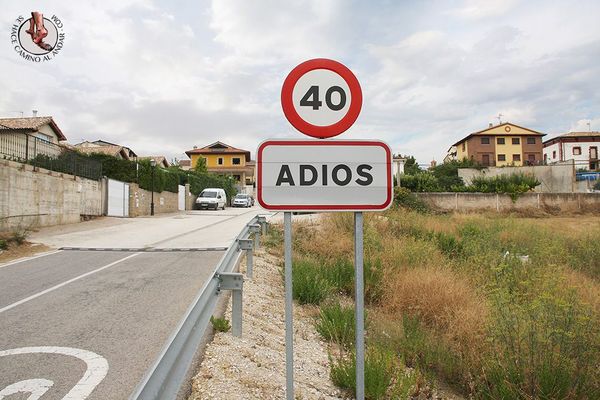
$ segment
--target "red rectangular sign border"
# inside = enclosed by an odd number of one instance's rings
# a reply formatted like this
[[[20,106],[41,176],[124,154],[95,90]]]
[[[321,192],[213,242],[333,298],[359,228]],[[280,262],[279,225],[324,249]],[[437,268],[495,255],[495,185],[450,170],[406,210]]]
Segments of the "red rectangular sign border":
[[[392,199],[392,192],[393,188],[392,184],[391,167],[387,169],[387,199],[382,205],[320,205],[316,204],[312,205],[269,205],[264,202],[262,196],[262,153],[265,147],[272,145],[320,146],[334,146],[338,145],[349,146],[378,146],[383,148],[386,152],[386,158],[387,164],[391,166],[392,157],[390,148],[384,142],[375,140],[266,140],[260,144],[257,153],[257,199],[259,204],[264,208],[268,210],[287,211],[358,211],[369,210],[374,211],[387,209],[391,203]]]

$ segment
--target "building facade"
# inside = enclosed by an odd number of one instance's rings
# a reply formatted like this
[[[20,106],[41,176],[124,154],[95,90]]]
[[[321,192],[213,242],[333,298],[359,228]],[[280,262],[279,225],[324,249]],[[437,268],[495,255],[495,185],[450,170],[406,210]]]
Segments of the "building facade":
[[[600,163],[598,159],[598,150],[600,147],[600,132],[595,131],[591,132],[572,132],[547,140],[544,144],[544,160],[549,164],[563,161],[574,160],[575,168],[596,171],[600,170]]]
[[[543,163],[543,148],[542,137],[546,134],[509,123],[503,123],[494,127],[491,123],[488,128],[468,135],[451,146],[444,160],[446,161],[468,159],[473,160],[484,166],[509,166],[538,165]]]
[[[201,148],[195,148],[185,152],[191,160],[191,169],[195,168],[200,158],[205,159],[207,170],[214,173],[232,176],[241,186],[248,185],[254,185],[254,173],[255,163],[251,159],[249,151],[236,148],[221,142],[217,142]]]

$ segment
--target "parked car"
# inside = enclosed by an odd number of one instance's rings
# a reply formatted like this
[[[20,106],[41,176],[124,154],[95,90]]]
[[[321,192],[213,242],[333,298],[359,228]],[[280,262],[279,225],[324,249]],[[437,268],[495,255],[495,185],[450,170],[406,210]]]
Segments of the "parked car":
[[[250,195],[246,194],[237,194],[234,198],[233,203],[233,207],[251,207],[252,205],[252,198]]]
[[[225,209],[227,203],[227,199],[226,194],[224,190],[219,188],[205,188],[196,199],[196,208],[199,209],[207,208],[205,209],[213,208],[216,210],[220,208]]]

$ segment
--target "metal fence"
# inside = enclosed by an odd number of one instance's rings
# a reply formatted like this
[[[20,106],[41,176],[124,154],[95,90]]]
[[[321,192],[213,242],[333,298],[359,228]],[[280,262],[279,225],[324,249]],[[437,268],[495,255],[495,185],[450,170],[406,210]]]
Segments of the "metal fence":
[[[221,293],[225,290],[232,290],[232,333],[237,336],[242,336],[242,290],[244,278],[242,274],[233,272],[245,251],[247,259],[247,278],[252,278],[252,252],[258,248],[261,231],[266,234],[266,217],[257,215],[247,224],[233,241],[213,272],[213,276],[200,291],[176,329],[168,340],[155,363],[148,371],[130,398],[132,400],[147,400],[176,399],[186,375],[209,323],[209,319],[215,310]],[[254,240],[249,239],[252,234]]]
[[[74,151],[29,134],[23,133],[2,133],[0,136],[0,158],[30,164],[37,167],[78,176],[90,179],[99,180],[102,176],[102,164],[98,161],[90,159]]]

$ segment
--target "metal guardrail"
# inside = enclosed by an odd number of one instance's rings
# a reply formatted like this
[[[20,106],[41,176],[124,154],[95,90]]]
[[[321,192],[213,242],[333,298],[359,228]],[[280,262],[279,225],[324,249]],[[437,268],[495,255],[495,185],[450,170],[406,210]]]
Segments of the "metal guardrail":
[[[200,291],[173,333],[153,365],[148,371],[130,398],[132,400],[144,400],[175,399],[181,387],[214,311],[217,305],[221,291],[229,288],[222,286],[223,277],[229,275],[240,261],[243,251],[252,252],[245,246],[241,246],[240,243],[247,243],[250,234],[254,232],[255,237],[261,233],[255,229],[258,222],[265,227],[266,221],[265,217],[255,216],[242,230],[222,257],[214,271],[212,277]],[[238,294],[234,292],[236,304],[232,305],[234,309],[238,306],[240,315],[232,315],[233,332],[241,334],[241,289]]]

